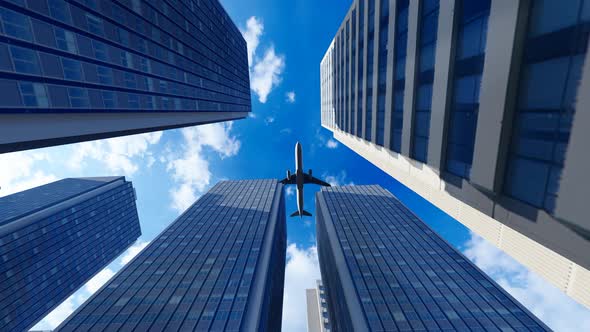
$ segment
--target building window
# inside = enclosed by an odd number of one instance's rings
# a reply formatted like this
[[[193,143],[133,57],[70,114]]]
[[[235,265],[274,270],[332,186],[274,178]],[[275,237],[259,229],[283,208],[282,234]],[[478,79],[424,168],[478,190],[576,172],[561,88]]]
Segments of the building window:
[[[71,23],[71,21],[69,9],[69,5],[63,0],[48,0],[49,8],[50,15],[55,19],[62,22],[67,23]]]
[[[10,46],[10,51],[15,68],[16,72],[28,74],[35,74],[40,75],[40,69],[36,51],[20,47],[14,46]]]
[[[422,4],[420,16],[418,68],[416,80],[416,97],[413,124],[412,128],[413,132],[413,137],[411,155],[412,158],[425,163],[427,158],[432,97],[432,87],[434,76],[435,55],[437,35],[439,4],[438,0],[427,1]]]
[[[124,77],[126,86],[129,88],[136,88],[136,81],[135,74],[129,72],[125,72]]]
[[[129,46],[129,34],[127,30],[121,28],[117,28],[119,39],[122,45]]]
[[[68,88],[68,96],[70,101],[71,107],[76,108],[89,108],[89,104],[88,93],[86,89],[78,88]]]
[[[82,70],[81,65],[79,61],[65,58],[61,58],[63,67],[64,77],[67,79],[76,80],[81,81],[83,76],[82,75]]]
[[[139,96],[136,94],[129,93],[128,96],[128,104],[129,108],[138,109],[139,107]]]
[[[92,40],[92,44],[94,51],[95,56],[98,60],[107,61],[108,61],[107,52],[107,48],[105,44],[101,42],[94,40]]]
[[[156,102],[155,101],[155,96],[147,96],[146,102],[147,108],[148,109],[155,109]]]
[[[454,62],[453,87],[453,93],[448,126],[446,157],[446,170],[451,173],[460,177],[469,179],[472,163],[479,104],[479,93],[484,61],[487,30],[487,23],[490,11],[490,0],[480,1],[462,1],[459,10],[458,35],[456,45],[456,53]]]
[[[108,67],[102,66],[97,66],[97,73],[100,83],[110,85],[114,84],[113,83],[113,78],[112,69]]]
[[[103,20],[89,13],[87,13],[85,14],[88,26],[88,31],[95,34],[102,36],[104,34],[103,27]]]
[[[151,67],[150,60],[146,58],[142,57],[140,57],[140,68],[142,71],[147,73],[151,73]]]
[[[29,41],[32,41],[32,36],[29,18],[26,16],[5,8],[0,8],[0,17],[2,21],[2,26],[5,34],[12,37]]]
[[[139,51],[145,54],[148,52],[147,45],[147,41],[143,38],[139,37],[138,46],[139,44]]]
[[[44,85],[39,83],[23,82],[19,82],[19,87],[23,101],[24,106],[40,107],[49,108],[49,104],[46,90]]]
[[[504,192],[509,196],[552,213],[559,190],[559,184],[574,115],[577,110],[575,102],[587,48],[588,32],[587,27],[590,23],[590,15],[584,13],[583,8],[590,8],[590,0],[580,1],[578,7],[561,5],[553,1],[539,0],[532,3],[524,48],[517,107],[514,118],[509,155],[504,183]]]
[[[77,53],[76,41],[74,34],[70,31],[65,30],[54,26],[54,31],[56,42],[56,44],[59,49],[73,53]]]
[[[116,104],[115,93],[111,91],[103,91],[102,94],[103,101],[105,108],[109,109],[113,109],[116,108]]]
[[[122,65],[128,67],[128,68],[132,68],[133,66],[132,56],[129,52],[123,51],[121,51],[120,59]]]

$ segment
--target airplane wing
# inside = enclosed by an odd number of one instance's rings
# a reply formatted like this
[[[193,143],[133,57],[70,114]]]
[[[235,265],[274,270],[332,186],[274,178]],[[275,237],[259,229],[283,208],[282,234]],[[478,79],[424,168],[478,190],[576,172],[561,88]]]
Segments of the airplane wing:
[[[291,174],[290,177],[284,179],[280,181],[283,184],[296,184],[296,174]]]
[[[310,183],[315,184],[322,186],[326,186],[329,187],[332,186],[328,183],[314,177],[308,174],[305,174],[304,172],[304,184]]]

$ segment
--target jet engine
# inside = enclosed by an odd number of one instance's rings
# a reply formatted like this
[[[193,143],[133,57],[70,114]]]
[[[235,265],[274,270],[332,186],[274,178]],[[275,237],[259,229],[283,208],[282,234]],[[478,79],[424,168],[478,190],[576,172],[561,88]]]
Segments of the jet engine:
[[[291,175],[291,174],[290,170],[287,170],[287,179],[290,179]]]
[[[311,177],[312,175],[312,169],[309,169],[308,173]]]

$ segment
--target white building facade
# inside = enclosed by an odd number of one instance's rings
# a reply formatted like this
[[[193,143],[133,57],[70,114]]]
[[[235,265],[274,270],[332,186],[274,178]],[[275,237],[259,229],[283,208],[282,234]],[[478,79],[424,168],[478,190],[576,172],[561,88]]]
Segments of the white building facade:
[[[588,150],[590,120],[586,111],[590,106],[590,70],[587,50],[590,19],[590,0],[576,0],[564,4],[553,1],[505,0],[471,1],[451,0],[429,1],[385,0],[354,0],[321,64],[322,126],[332,131],[336,139],[541,276],[583,305],[590,307],[590,221],[583,207],[590,199],[590,185],[587,174],[590,164]]]

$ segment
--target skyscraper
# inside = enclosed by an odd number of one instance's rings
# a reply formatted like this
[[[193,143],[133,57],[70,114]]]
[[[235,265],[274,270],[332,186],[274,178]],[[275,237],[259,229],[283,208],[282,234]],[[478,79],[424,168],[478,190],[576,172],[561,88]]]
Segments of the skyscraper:
[[[135,202],[136,198],[131,182],[125,181],[124,177],[106,177],[102,178],[86,178],[66,179],[0,198],[0,331],[26,331],[105,267],[133,243],[141,234]]]
[[[588,158],[586,145],[590,138],[589,123],[578,110],[590,108],[590,69],[582,70],[590,55],[587,51],[590,0],[578,0],[560,4],[550,0],[529,1],[397,0],[355,0],[321,63],[322,125],[332,131],[336,139],[529,268],[584,305],[590,306],[590,254],[590,223],[580,198],[588,195],[590,179],[587,175]]]
[[[319,256],[322,279],[327,295],[328,308],[333,329],[339,331],[451,330],[521,330],[532,331],[549,330],[542,323],[478,268],[433,231],[392,195],[379,186],[324,187],[316,196],[316,220]]]
[[[61,325],[59,331],[119,330],[212,331],[279,331],[281,325],[286,249],[286,231],[283,186],[276,180],[221,181],[204,195],[158,236],[137,256]]]
[[[311,289],[306,289],[307,318],[307,332],[331,332],[325,290],[322,284],[321,280],[316,280],[316,287]]]
[[[16,0],[0,2],[0,153],[215,122],[243,118],[250,112],[250,94],[246,44],[241,34],[217,0],[156,1],[150,0],[110,1],[84,0]]]

